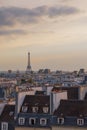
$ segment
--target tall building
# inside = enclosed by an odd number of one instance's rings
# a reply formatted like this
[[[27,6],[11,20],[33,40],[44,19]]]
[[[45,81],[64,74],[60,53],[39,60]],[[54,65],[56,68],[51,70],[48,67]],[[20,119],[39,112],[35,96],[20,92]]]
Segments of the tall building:
[[[31,72],[31,68],[30,61],[30,52],[28,52],[28,63],[26,71],[29,72]]]

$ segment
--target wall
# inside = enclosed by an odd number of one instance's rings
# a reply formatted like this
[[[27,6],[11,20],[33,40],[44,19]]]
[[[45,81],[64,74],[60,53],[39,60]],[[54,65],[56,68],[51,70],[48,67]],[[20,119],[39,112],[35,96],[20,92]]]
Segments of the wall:
[[[26,127],[20,128],[22,127],[16,127],[15,130],[52,130],[49,128],[34,128]]]
[[[4,107],[7,103],[0,103],[0,116],[2,112],[3,111]]]
[[[87,92],[87,86],[83,86],[85,87],[80,87],[79,92],[79,99],[82,100],[84,99],[85,95]]]
[[[65,91],[61,91],[63,92],[53,92],[53,111],[57,109],[60,103],[60,100],[63,99],[67,99],[67,92]]]
[[[67,127],[69,126],[65,127],[61,127],[55,126],[51,128],[36,128],[24,127],[23,128],[19,127],[15,128],[15,130],[87,130],[87,127]]]
[[[47,95],[50,95],[51,91],[53,87],[54,86],[48,86],[47,89]]]
[[[87,128],[86,126],[86,128],[84,127],[61,127],[55,126],[57,127],[52,127],[52,129],[50,130],[86,130]]]
[[[34,92],[38,91],[42,91],[42,87],[33,87],[31,88],[35,91]]]

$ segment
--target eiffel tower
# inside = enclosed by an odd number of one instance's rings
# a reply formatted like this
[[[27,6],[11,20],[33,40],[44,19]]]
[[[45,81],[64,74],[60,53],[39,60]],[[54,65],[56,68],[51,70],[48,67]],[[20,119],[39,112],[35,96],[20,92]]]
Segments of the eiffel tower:
[[[28,52],[28,63],[27,67],[26,72],[31,72],[31,68],[30,61],[30,52]]]

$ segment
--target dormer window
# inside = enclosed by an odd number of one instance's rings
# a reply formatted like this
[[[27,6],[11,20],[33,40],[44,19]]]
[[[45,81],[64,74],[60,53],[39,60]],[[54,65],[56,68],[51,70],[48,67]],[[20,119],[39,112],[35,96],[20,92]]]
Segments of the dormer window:
[[[43,107],[43,111],[44,113],[48,113],[49,108],[47,107]]]
[[[14,112],[12,111],[8,114],[11,116],[15,115],[14,114]]]
[[[61,125],[64,124],[64,118],[60,117],[62,118],[58,118],[57,120],[59,125],[60,123]]]
[[[18,121],[19,125],[24,125],[25,121],[25,118],[21,117],[20,117]]]
[[[27,112],[28,108],[27,106],[22,106],[22,112]]]
[[[32,111],[35,113],[39,112],[38,111],[38,107],[34,106],[36,107],[32,107]]]
[[[41,118],[40,121],[40,125],[45,126],[47,123],[47,119],[45,118]]]
[[[81,126],[84,125],[84,119],[77,119],[77,125]]]
[[[8,123],[6,122],[2,122],[1,125],[1,130],[8,130]]]

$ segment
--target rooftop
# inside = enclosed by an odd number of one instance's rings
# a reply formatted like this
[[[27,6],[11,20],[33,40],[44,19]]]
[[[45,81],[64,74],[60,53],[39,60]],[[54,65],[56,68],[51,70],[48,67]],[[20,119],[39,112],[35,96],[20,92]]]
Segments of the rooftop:
[[[0,117],[0,121],[8,121],[6,122],[14,121],[14,117],[15,109],[15,105],[5,105],[5,106]]]
[[[87,117],[87,101],[81,100],[61,100],[60,103],[59,107],[58,107],[56,111],[55,109],[54,115],[61,116],[61,115],[65,117],[65,116],[69,116],[80,117],[80,116]]]

